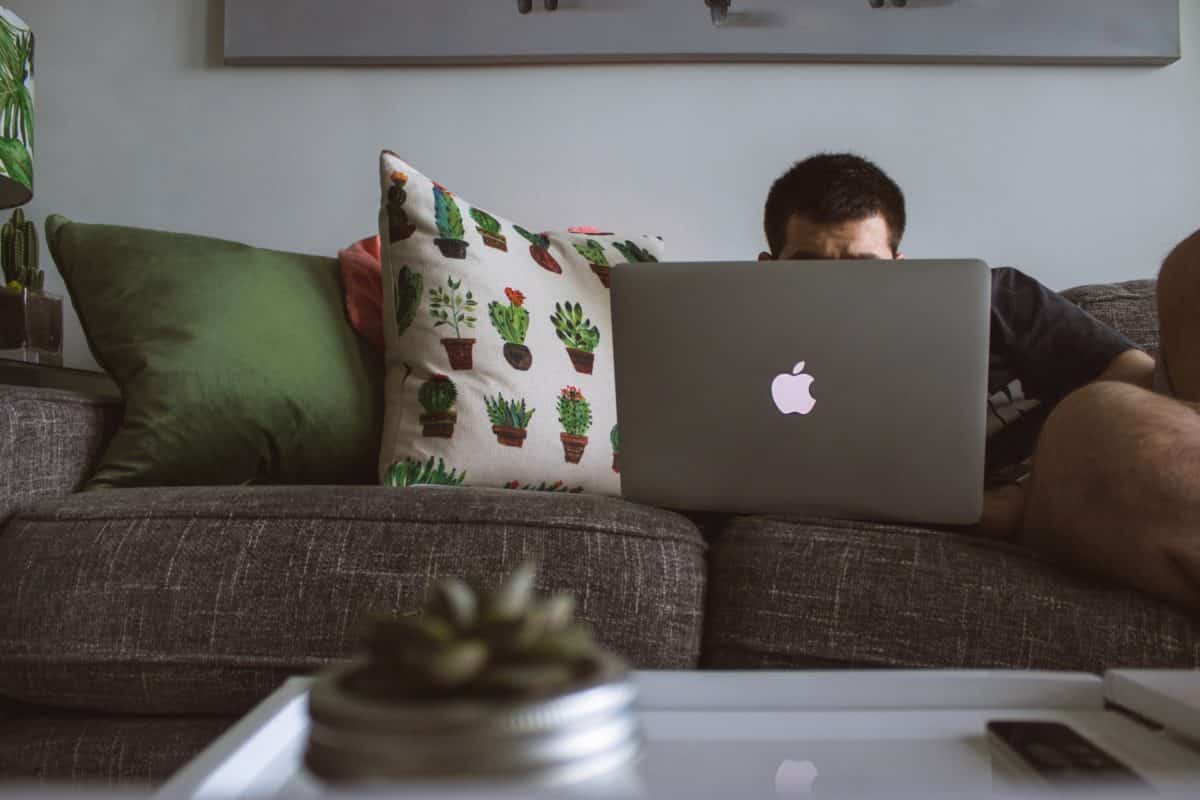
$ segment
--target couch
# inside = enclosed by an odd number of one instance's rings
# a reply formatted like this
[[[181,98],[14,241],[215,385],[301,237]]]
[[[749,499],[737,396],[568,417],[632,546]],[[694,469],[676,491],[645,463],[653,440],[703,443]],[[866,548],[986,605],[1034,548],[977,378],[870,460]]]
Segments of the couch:
[[[120,418],[120,402],[76,393],[0,386],[0,778],[149,783],[164,779],[292,674],[307,673],[354,651],[361,618],[367,611],[412,608],[431,579],[449,573],[492,582],[524,559],[541,561],[540,590],[571,590],[601,640],[642,669],[997,668],[1101,671],[1113,667],[1200,667],[1200,621],[1155,599],[1069,571],[1027,551],[945,530],[812,518],[690,516],[601,497],[458,488],[219,486],[77,492]],[[1071,289],[1066,296],[1152,351],[1158,346],[1152,281]]]

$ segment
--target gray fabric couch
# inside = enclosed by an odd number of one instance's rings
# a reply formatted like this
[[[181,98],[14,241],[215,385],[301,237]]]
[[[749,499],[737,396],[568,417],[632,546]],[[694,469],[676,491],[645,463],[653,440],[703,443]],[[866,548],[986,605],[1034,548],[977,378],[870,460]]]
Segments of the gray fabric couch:
[[[1018,668],[1098,671],[1117,666],[1200,667],[1200,622],[1156,600],[1067,571],[1026,551],[940,530],[813,518],[693,517],[604,498],[469,489],[354,487],[200,487],[76,493],[119,419],[115,401],[42,389],[0,388],[0,779],[96,780],[109,783],[162,780],[285,679],[353,652],[361,616],[370,611],[413,607],[430,579],[450,573],[492,582],[525,558],[542,562],[541,590],[571,590],[601,639],[642,668]],[[1150,281],[1075,289],[1067,295],[1153,352],[1158,343]]]

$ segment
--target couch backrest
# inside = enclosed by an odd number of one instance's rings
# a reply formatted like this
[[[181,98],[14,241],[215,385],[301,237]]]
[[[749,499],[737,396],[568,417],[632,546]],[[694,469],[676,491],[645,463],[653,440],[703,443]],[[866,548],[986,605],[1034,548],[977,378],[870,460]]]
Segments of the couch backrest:
[[[1076,287],[1063,291],[1063,296],[1075,303],[1102,322],[1122,332],[1136,344],[1152,354],[1156,353],[1159,345],[1157,312],[1154,280],[1134,280],[1113,284],[1095,284]]]

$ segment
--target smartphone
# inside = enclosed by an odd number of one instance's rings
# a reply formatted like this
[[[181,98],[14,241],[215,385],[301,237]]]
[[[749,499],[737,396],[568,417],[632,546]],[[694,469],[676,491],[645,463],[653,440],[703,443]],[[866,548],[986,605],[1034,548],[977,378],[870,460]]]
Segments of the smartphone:
[[[1048,721],[989,721],[986,726],[990,742],[1032,770],[1046,785],[1068,789],[1088,787],[1117,790],[1134,794],[1153,794],[1151,786],[1129,767],[1064,723]]]

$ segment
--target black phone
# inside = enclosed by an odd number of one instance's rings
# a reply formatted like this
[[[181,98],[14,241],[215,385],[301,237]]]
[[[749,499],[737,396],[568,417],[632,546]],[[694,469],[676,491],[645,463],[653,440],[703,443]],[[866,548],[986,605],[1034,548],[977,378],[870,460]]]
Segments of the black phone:
[[[1152,793],[1151,786],[1129,767],[1067,725],[1052,721],[988,721],[986,728],[992,742],[1005,748],[1032,769],[1048,784],[1065,788],[1088,786],[1117,789],[1139,794]]]

